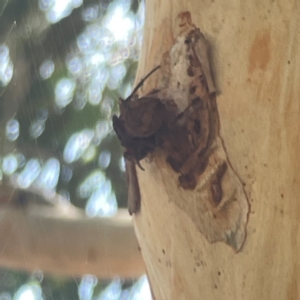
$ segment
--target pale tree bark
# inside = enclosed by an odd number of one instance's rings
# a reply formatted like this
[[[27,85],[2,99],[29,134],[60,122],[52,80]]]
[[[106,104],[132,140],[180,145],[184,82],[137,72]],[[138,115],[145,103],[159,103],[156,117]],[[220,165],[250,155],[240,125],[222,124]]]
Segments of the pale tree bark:
[[[224,242],[211,243],[198,228],[192,218],[177,203],[187,200],[183,197],[185,191],[178,187],[178,196],[175,192],[170,195],[170,188],[179,176],[155,154],[150,162],[142,161],[145,172],[138,170],[142,199],[141,213],[134,217],[135,227],[155,299],[300,299],[300,268],[299,261],[300,239],[299,223],[300,209],[300,163],[299,154],[300,140],[299,129],[300,62],[299,41],[300,14],[298,1],[243,1],[239,0],[219,1],[160,1],[147,1],[144,43],[140,60],[137,80],[161,63],[163,53],[170,50],[176,40],[178,28],[175,21],[179,13],[189,10],[194,24],[199,27],[211,46],[210,62],[217,91],[217,105],[219,114],[220,132],[226,154],[232,168],[242,183],[250,207],[246,225],[247,236],[241,248],[235,251]],[[152,76],[142,90],[144,94],[159,85],[160,74]],[[196,201],[203,201],[200,196]]]

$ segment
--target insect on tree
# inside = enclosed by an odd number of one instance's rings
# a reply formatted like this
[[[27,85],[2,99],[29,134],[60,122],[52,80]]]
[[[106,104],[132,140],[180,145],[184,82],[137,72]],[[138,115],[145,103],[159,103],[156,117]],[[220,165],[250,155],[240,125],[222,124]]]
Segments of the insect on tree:
[[[120,116],[113,115],[113,127],[122,145],[125,149],[124,154],[126,170],[126,174],[128,187],[128,209],[130,214],[139,212],[141,199],[139,186],[135,167],[136,163],[142,170],[144,170],[139,162],[146,157],[151,152],[153,152],[158,145],[158,141],[157,134],[164,122],[165,118],[165,107],[157,96],[157,91],[153,91],[146,95],[139,98],[136,93],[142,86],[147,78],[160,68],[160,66],[156,66],[148,75],[144,77],[134,89],[132,93],[125,99],[120,99],[119,105],[120,109]]]

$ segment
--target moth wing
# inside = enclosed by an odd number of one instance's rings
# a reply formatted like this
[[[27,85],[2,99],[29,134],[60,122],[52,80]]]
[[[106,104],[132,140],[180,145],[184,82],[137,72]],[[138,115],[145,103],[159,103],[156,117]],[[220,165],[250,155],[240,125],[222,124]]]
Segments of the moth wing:
[[[130,215],[138,213],[140,211],[141,201],[140,191],[138,181],[136,169],[135,162],[127,159],[125,159],[126,173],[128,189],[128,195],[127,193],[128,201],[128,210],[130,214]]]

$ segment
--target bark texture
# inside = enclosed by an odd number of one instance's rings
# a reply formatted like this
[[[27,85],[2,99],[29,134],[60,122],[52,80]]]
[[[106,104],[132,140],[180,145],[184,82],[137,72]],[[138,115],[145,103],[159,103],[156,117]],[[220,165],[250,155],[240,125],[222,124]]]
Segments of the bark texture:
[[[297,1],[258,1],[245,2],[240,0],[218,1],[154,1],[147,1],[144,43],[138,71],[137,81],[161,62],[162,55],[171,48],[178,34],[175,20],[180,12],[189,11],[194,24],[199,27],[211,46],[210,61],[216,87],[221,137],[231,166],[243,184],[251,208],[246,226],[247,236],[242,248],[237,252],[222,242],[211,243],[199,231],[189,215],[170,199],[170,188],[179,176],[156,155],[152,161],[143,164],[146,170],[138,172],[142,200],[141,213],[134,218],[136,232],[156,300],[165,299],[246,299],[281,299],[300,299],[300,266],[299,261],[300,239],[299,223],[300,209],[300,155],[299,115],[300,75],[300,9]],[[145,93],[158,86],[159,76],[153,75],[141,92]],[[184,201],[182,190],[178,195]],[[175,191],[171,197],[177,197]]]

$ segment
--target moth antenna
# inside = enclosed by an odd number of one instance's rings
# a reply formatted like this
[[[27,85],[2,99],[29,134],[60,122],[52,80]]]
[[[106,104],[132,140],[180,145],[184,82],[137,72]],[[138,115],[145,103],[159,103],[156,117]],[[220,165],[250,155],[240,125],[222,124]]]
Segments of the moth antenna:
[[[124,100],[122,101],[126,101],[125,102],[129,100],[137,91],[144,83],[146,79],[152,75],[156,70],[160,68],[160,65],[156,67],[150,72],[142,79],[141,80],[138,84],[134,89],[130,95]]]

